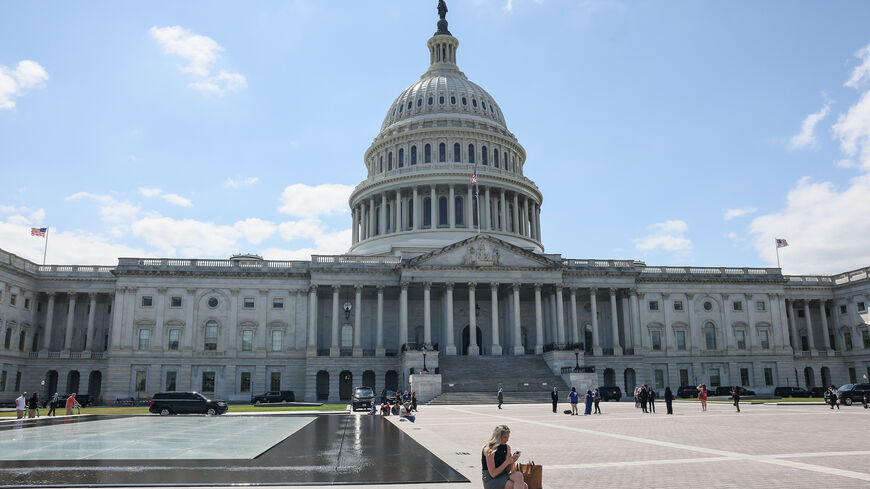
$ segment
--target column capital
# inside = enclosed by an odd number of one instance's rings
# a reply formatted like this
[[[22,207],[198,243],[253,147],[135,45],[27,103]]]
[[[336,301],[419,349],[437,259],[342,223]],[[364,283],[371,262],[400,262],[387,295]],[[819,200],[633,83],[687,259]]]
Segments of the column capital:
[[[519,291],[523,284],[521,283],[512,283],[511,286],[514,290]]]
[[[598,290],[598,288],[596,287],[590,287],[589,290],[591,295],[593,295],[597,294]]]
[[[268,295],[270,291],[270,289],[262,288],[258,290],[261,295]],[[234,290],[238,290],[240,289],[236,289]]]
[[[359,283],[355,283],[354,286],[355,291],[357,292],[361,292],[364,286],[363,284]]]
[[[724,301],[729,300],[731,296],[731,294],[727,293],[724,293],[720,294],[723,300]]]
[[[630,288],[628,293],[629,293],[630,296],[632,296],[636,297],[638,293],[637,289],[635,288]]]
[[[198,289],[196,288],[185,288],[186,292],[191,295],[195,295]],[[126,289],[132,289],[128,287],[127,287]],[[123,288],[122,290],[124,290]]]
[[[47,292],[46,295],[48,297],[51,299],[56,297],[56,292]],[[120,289],[123,290],[123,288]]]
[[[474,290],[476,287],[476,282],[468,282],[468,286],[470,290]]]
[[[424,282],[423,285],[424,290],[430,290],[432,285],[432,282],[428,281],[426,282]]]
[[[558,292],[562,290],[563,289],[563,285],[561,284],[554,284],[554,289]]]
[[[670,293],[664,292],[661,295],[663,299],[667,299],[670,295]]]
[[[455,284],[453,283],[455,282],[445,282],[445,286],[448,290],[452,290]]]
[[[165,287],[157,287],[157,290],[159,294],[165,294],[168,288],[164,286]],[[90,293],[89,294],[90,296]]]
[[[378,284],[377,286],[376,284],[376,290],[379,292],[377,293],[382,293],[385,288],[386,287],[382,284]]]
[[[751,300],[754,294],[752,293],[744,293],[744,296],[747,301]]]
[[[406,292],[409,286],[409,282],[405,281],[404,281],[400,283],[400,287]]]
[[[234,297],[238,296],[240,292],[240,289],[238,288],[230,288],[229,290],[231,295]]]
[[[342,287],[341,284],[332,284],[331,287],[332,288],[334,293],[339,293]]]
[[[76,300],[77,294],[77,292],[73,291],[67,291],[66,293],[71,300]]]
[[[88,296],[91,301],[92,301],[96,300],[97,292],[88,292]]]
[[[618,290],[618,288],[611,287],[610,289],[609,287],[609,293],[611,296],[615,296]]]
[[[543,286],[543,284],[541,283],[535,283],[533,285],[536,292],[540,292]]]
[[[500,284],[499,282],[492,282],[488,285],[490,285],[490,288],[497,289],[499,288]]]

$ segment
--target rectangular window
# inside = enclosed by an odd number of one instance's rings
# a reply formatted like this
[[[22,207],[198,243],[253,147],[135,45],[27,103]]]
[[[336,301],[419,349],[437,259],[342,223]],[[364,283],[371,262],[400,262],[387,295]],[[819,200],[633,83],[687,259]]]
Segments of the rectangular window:
[[[14,388],[14,392],[20,392],[21,382],[21,372],[19,371],[20,372],[16,372],[15,384]]]
[[[170,307],[173,308],[181,308],[182,306],[182,297],[180,296],[172,296],[170,302]]]
[[[801,338],[801,345],[802,351],[809,351],[809,345],[808,338],[806,335],[802,335]]]
[[[849,379],[849,383],[853,383],[853,384],[857,382],[857,377],[856,370],[854,367],[850,367],[848,370]],[[17,388],[16,391],[18,390]]]
[[[721,385],[720,372],[718,368],[712,368],[709,370],[710,378],[710,385],[713,387],[717,387]]]
[[[774,386],[773,369],[770,367],[765,367],[764,370],[764,381],[766,386]]]
[[[852,336],[850,332],[844,332],[844,342],[845,350],[850,352],[853,348],[852,340]]]
[[[831,315],[831,311],[829,307],[825,307],[824,309],[825,311],[825,315],[826,317],[830,317]]]
[[[141,393],[146,391],[147,371],[136,371],[135,382],[135,388],[137,395],[137,399]]]
[[[218,330],[217,325],[211,322],[206,325],[205,333],[204,346],[204,350],[216,350],[217,342]]]
[[[760,340],[761,348],[765,350],[770,349],[769,334],[770,333],[766,330],[759,330],[759,336]]]
[[[743,386],[747,386],[751,385],[749,369],[747,368],[741,368],[740,370],[741,384]]]
[[[655,330],[651,331],[652,343],[652,349],[658,351],[662,349],[661,335],[660,331]]]
[[[284,301],[282,297],[274,297],[272,300],[272,308],[275,309],[283,309],[284,307]]]
[[[652,300],[648,302],[648,307],[650,311],[658,311],[659,309],[659,305],[658,301]]]
[[[24,307],[27,311],[28,310],[31,308],[31,299],[27,298],[25,298]]]
[[[865,349],[870,349],[870,331],[864,330],[866,331],[862,331],[862,335],[863,345]]]
[[[42,312],[42,304],[39,300],[37,303],[37,312]]]
[[[680,386],[688,386],[689,384],[689,379],[688,370],[686,369],[680,369],[679,372],[680,382]]]
[[[176,391],[176,385],[177,371],[166,371],[165,386],[165,391]]]
[[[15,306],[17,301],[17,295],[15,294],[11,294],[10,297],[10,304],[11,306]],[[863,304],[862,302],[861,304]]]
[[[865,302],[861,301],[862,302],[857,302],[857,308],[859,313],[863,313],[866,312],[866,306]]]
[[[4,371],[0,371],[0,392],[5,392],[5,389],[7,377],[7,371],[3,370]]]
[[[741,330],[737,330],[736,332],[736,336],[737,348],[743,350],[747,349],[746,348],[746,335],[745,331]]]
[[[664,374],[663,370],[659,369],[654,370],[655,384],[655,388],[659,389],[664,387]]]
[[[179,348],[180,330],[176,329],[169,329],[169,335],[168,350],[173,351],[177,351]]]
[[[241,372],[240,376],[240,380],[239,393],[251,393],[251,372]]]
[[[270,373],[270,390],[275,391],[281,391],[281,373],[274,371]]]
[[[764,301],[757,301],[756,304],[756,310],[759,311],[765,311],[766,309],[766,305]]]
[[[19,335],[19,343],[18,347],[19,351],[24,351],[25,348],[26,334],[23,330]]]
[[[733,304],[733,310],[736,311],[742,311],[743,309],[742,305],[742,301],[734,301]]]
[[[242,351],[252,351],[253,335],[253,330],[242,330]]]
[[[150,329],[140,329],[138,337],[138,350],[148,350],[150,347]]]
[[[153,301],[153,300],[152,296],[142,296],[141,301],[141,306],[144,307],[152,307]]]
[[[201,392],[213,393],[215,389],[215,371],[207,371],[202,373]]]
[[[677,348],[679,350],[686,350],[686,332],[681,330],[675,331]]]
[[[797,316],[798,318],[802,318],[806,315],[805,314],[803,309],[799,309],[797,312]]]
[[[843,315],[847,314],[847,306],[845,305],[840,305],[839,308],[840,314]]]
[[[255,298],[253,297],[245,297],[243,301],[243,308],[246,309],[253,309],[255,306]]]
[[[716,338],[715,331],[711,326],[705,330],[706,349],[711,350],[716,350]]]
[[[676,311],[682,311],[683,309],[683,302],[680,300],[677,300],[673,301],[673,310]]]
[[[272,330],[272,351],[282,351],[283,334],[283,330]]]

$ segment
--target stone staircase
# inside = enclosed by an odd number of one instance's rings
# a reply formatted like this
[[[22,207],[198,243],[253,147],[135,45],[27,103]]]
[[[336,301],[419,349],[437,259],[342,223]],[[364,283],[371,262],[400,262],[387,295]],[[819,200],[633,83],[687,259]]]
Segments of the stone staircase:
[[[561,398],[567,395],[567,387],[561,377],[554,374],[540,355],[526,355],[521,357],[511,356],[443,356],[439,358],[439,368],[442,379],[442,394],[427,403],[432,405],[457,404],[495,404],[499,384],[504,388],[504,403],[550,403],[550,393],[554,386],[559,388]]]

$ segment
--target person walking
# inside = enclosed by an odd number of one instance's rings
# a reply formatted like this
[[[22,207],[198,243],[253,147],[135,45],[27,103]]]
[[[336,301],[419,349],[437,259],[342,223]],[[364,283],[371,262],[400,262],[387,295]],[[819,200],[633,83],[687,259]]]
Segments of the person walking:
[[[830,404],[830,409],[833,410],[835,406],[839,409],[838,396],[838,392],[835,386],[831,384],[825,394],[826,401]]]
[[[639,397],[641,408],[644,413],[648,413],[647,406],[648,397],[648,393],[645,385],[641,385],[639,393]]]
[[[648,386],[648,407],[649,413],[655,413],[655,398],[658,396],[655,390],[652,386]]]
[[[697,388],[699,392],[698,395],[698,400],[700,401],[702,408],[702,412],[706,412],[707,397],[708,395],[707,388],[705,384],[700,384]]]
[[[418,412],[418,406],[417,408],[418,402],[416,392],[417,391],[413,391],[411,395],[411,410],[415,412]]]
[[[741,412],[739,403],[740,401],[740,387],[738,386],[734,386],[733,390],[731,391],[731,395],[734,402],[733,403],[736,409],[736,412],[739,413]]]
[[[601,411],[599,406],[601,399],[599,388],[596,387],[593,393],[594,413],[595,414],[601,414]]]
[[[497,395],[498,405],[498,409],[502,409],[503,399],[504,401],[503,391],[503,387],[499,386],[498,392]]]
[[[591,413],[593,400],[592,391],[588,389],[585,398],[585,408],[584,415],[590,415]]]
[[[636,387],[634,390],[635,408],[640,408],[640,387]]]
[[[520,455],[519,450],[511,453],[509,444],[510,430],[506,425],[498,425],[494,429],[488,442],[482,447],[481,456],[483,489],[528,489],[528,485],[524,481],[523,474],[518,471],[512,471]]]
[[[668,416],[673,414],[672,402],[673,403],[674,396],[669,386],[665,390],[664,394],[664,398],[666,405],[666,409]]]
[[[74,415],[73,408],[76,407],[82,407],[75,398],[76,394],[74,391],[67,399],[65,405],[66,411],[66,415]]]
[[[553,413],[557,413],[557,406],[559,398],[558,391],[557,387],[554,387],[552,393],[551,392],[552,409]]]
[[[58,393],[57,392],[50,398],[49,403],[49,410],[47,415],[50,416],[55,416],[55,412],[59,401]]]
[[[25,412],[27,400],[27,393],[23,392],[21,396],[15,399],[16,409],[16,413],[17,419],[23,419],[25,415]]]
[[[34,418],[38,416],[39,402],[39,393],[35,391],[28,401],[28,418]]]
[[[572,387],[570,393],[569,391],[568,399],[571,406],[571,415],[578,415],[578,409],[577,405],[579,401],[579,395],[576,390],[576,387]]]

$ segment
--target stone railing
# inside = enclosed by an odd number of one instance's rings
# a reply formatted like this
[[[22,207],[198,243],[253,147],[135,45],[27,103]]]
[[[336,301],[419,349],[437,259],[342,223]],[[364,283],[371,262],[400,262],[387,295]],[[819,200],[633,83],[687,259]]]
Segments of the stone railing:
[[[858,281],[863,280],[870,278],[870,267],[866,267],[861,269],[855,270],[832,276],[830,278],[834,283],[839,285]]]
[[[778,268],[758,268],[736,267],[686,267],[664,266],[644,266],[642,270],[642,275],[648,276],[677,278],[681,277],[690,278],[704,278],[708,277],[725,278],[768,279],[782,278],[781,270]]]
[[[786,276],[789,286],[829,286],[833,285],[833,280],[827,276]]]
[[[391,256],[373,256],[351,255],[312,255],[312,265],[347,266],[351,267],[370,266],[396,265],[401,263],[401,257]]]
[[[110,277],[114,267],[110,266],[86,265],[38,265],[30,261],[8,252],[0,250],[0,264],[5,264],[28,273],[43,275],[72,276],[103,276]]]
[[[119,258],[119,269],[183,271],[223,271],[248,272],[255,271],[270,272],[291,271],[295,270],[303,271],[307,268],[308,262],[304,261],[276,260],[240,260],[218,259],[181,259],[159,258]]]
[[[593,259],[562,259],[561,262],[564,266],[572,268],[630,268],[636,266],[642,267],[646,265],[642,262],[630,260]]]

